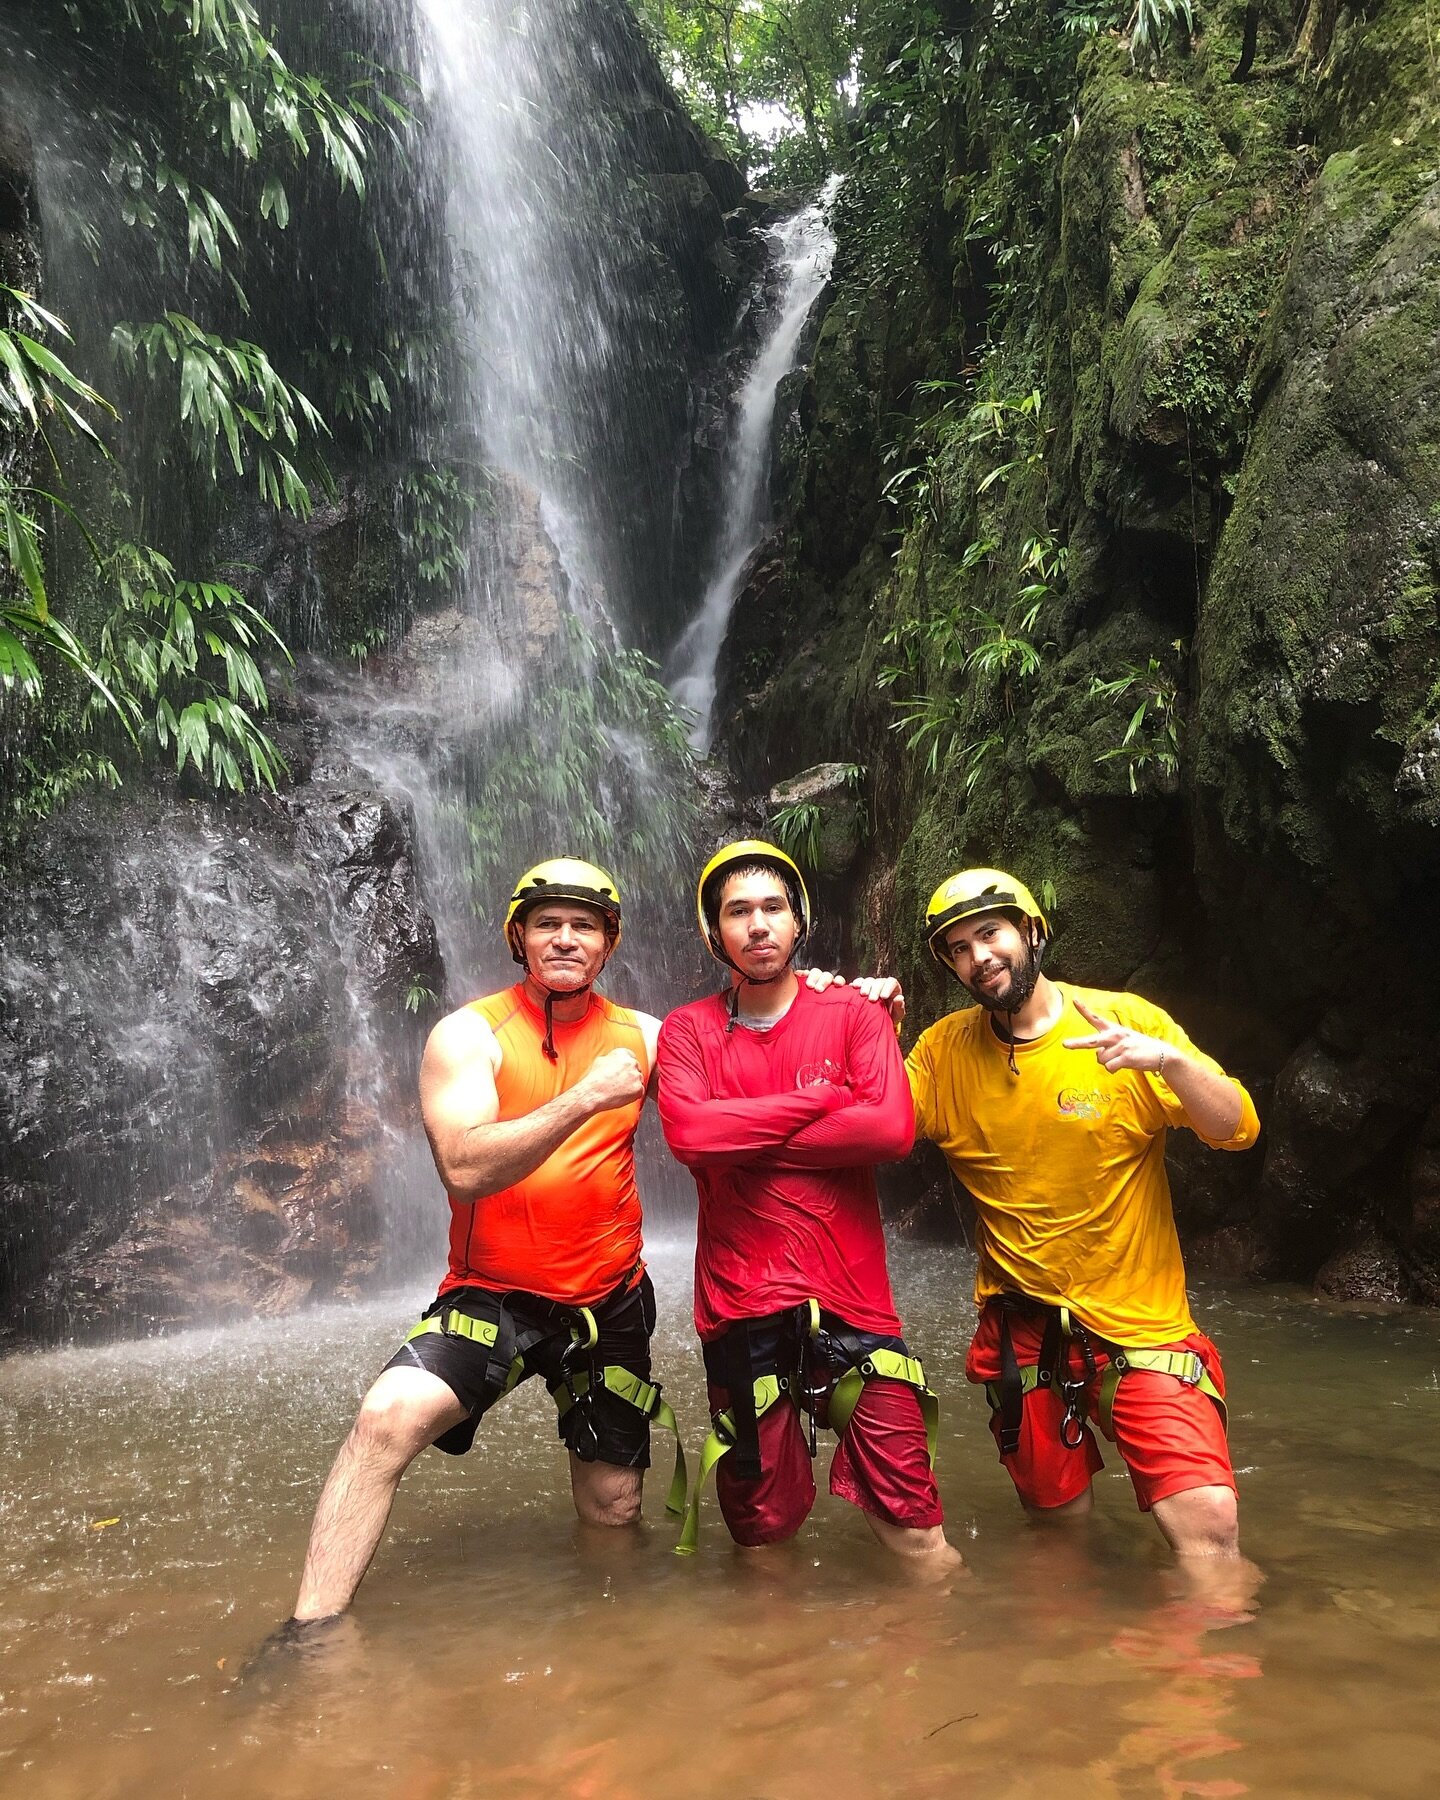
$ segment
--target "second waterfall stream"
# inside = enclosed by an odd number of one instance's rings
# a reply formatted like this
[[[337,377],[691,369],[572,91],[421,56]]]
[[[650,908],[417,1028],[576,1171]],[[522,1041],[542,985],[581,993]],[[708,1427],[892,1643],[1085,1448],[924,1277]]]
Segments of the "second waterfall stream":
[[[773,258],[781,276],[779,297],[763,328],[758,352],[738,397],[736,422],[728,448],[719,526],[701,606],[672,652],[670,686],[676,702],[694,714],[690,741],[702,754],[712,746],[718,661],[746,567],[768,524],[768,494],[773,426],[781,383],[795,366],[809,315],[830,276],[836,244],[829,223],[829,210],[841,178],[832,175],[815,201],[770,228]]]

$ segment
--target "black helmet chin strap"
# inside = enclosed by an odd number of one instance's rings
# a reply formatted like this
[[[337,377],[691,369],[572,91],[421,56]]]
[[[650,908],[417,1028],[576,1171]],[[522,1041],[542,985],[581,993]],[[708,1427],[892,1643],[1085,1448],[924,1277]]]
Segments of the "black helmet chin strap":
[[[544,1009],[545,1031],[542,1047],[543,1054],[552,1063],[558,1063],[558,1053],[554,1040],[554,1006],[558,998],[573,998],[592,993],[594,985],[594,979],[575,989],[555,990],[546,986],[526,962],[524,966],[526,977],[545,993]],[[606,964],[611,950],[607,947]],[[604,963],[596,974],[603,973]]]
[[[531,968],[523,949],[523,924],[532,904],[538,903],[538,899],[520,909],[512,919],[507,932],[514,960],[522,965],[526,977],[545,993],[544,1011],[545,1031],[542,1047],[544,1055],[553,1064],[559,1061],[554,1039],[554,1006],[559,997],[571,998],[590,993],[594,984],[593,978],[577,989],[551,990]],[[619,935],[619,927],[602,906],[593,906],[606,920],[606,957],[597,974],[602,973]],[[589,907],[594,903],[586,900],[579,903]]]
[[[729,965],[740,978],[730,986],[727,1002],[727,1035],[732,1032],[738,1020],[740,992],[743,985],[761,986],[770,985],[784,977],[791,970],[791,966],[803,940],[798,938],[781,969],[766,977],[754,977],[747,974],[727,958]]]

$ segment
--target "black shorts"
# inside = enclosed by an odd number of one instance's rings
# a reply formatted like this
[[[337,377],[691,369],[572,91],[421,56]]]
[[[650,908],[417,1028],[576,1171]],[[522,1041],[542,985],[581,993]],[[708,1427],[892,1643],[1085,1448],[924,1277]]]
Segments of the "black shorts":
[[[566,1372],[590,1371],[589,1391],[558,1420],[558,1436],[580,1461],[643,1469],[649,1466],[649,1419],[603,1385],[599,1372],[606,1366],[620,1366],[649,1382],[651,1369],[650,1342],[656,1318],[653,1286],[647,1272],[631,1288],[618,1290],[590,1309],[598,1329],[597,1343],[588,1350],[577,1347],[572,1330],[579,1318],[575,1309],[523,1291],[500,1293],[473,1287],[451,1290],[438,1297],[422,1317],[442,1316],[453,1310],[496,1325],[500,1330],[494,1348],[450,1331],[431,1331],[407,1340],[385,1368],[421,1367],[445,1382],[471,1415],[435,1440],[435,1447],[453,1456],[470,1450],[480,1420],[503,1394],[505,1378],[514,1358],[522,1362],[521,1381],[539,1374],[553,1394]]]

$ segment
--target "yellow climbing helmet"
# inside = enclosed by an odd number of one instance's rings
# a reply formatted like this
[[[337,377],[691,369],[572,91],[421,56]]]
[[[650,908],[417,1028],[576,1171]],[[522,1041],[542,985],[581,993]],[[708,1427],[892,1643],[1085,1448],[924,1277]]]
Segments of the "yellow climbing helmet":
[[[1050,935],[1049,923],[1028,887],[1010,874],[994,868],[971,868],[953,875],[937,888],[926,909],[924,929],[931,955],[947,969],[951,966],[943,952],[943,936],[953,925],[965,919],[993,911],[1018,912],[1036,924],[1041,948]]]
[[[534,905],[546,900],[570,900],[592,907],[601,912],[605,920],[610,951],[614,949],[621,937],[621,900],[616,882],[602,867],[579,859],[563,857],[542,862],[527,870],[517,881],[505,917],[505,935],[515,961],[521,964],[525,962],[519,928],[524,916]]]
[[[718,917],[712,922],[707,913],[707,901],[716,901],[726,872],[752,863],[774,867],[798,892],[800,929],[796,949],[809,935],[812,919],[808,890],[798,865],[785,851],[764,840],[739,840],[721,847],[709,860],[701,873],[697,887],[697,917],[702,935],[712,955],[727,966],[733,966],[720,945],[717,929]]]

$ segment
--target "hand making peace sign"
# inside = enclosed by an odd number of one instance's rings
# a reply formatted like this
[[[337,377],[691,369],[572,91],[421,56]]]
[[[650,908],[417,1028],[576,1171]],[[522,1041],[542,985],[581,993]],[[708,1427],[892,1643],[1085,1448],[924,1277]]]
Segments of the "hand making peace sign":
[[[1093,1049],[1100,1064],[1111,1072],[1128,1069],[1161,1073],[1168,1056],[1174,1059],[1178,1054],[1174,1046],[1158,1038],[1146,1035],[1097,1014],[1076,997],[1075,1008],[1094,1029],[1093,1035],[1064,1039],[1064,1047],[1076,1050]]]

